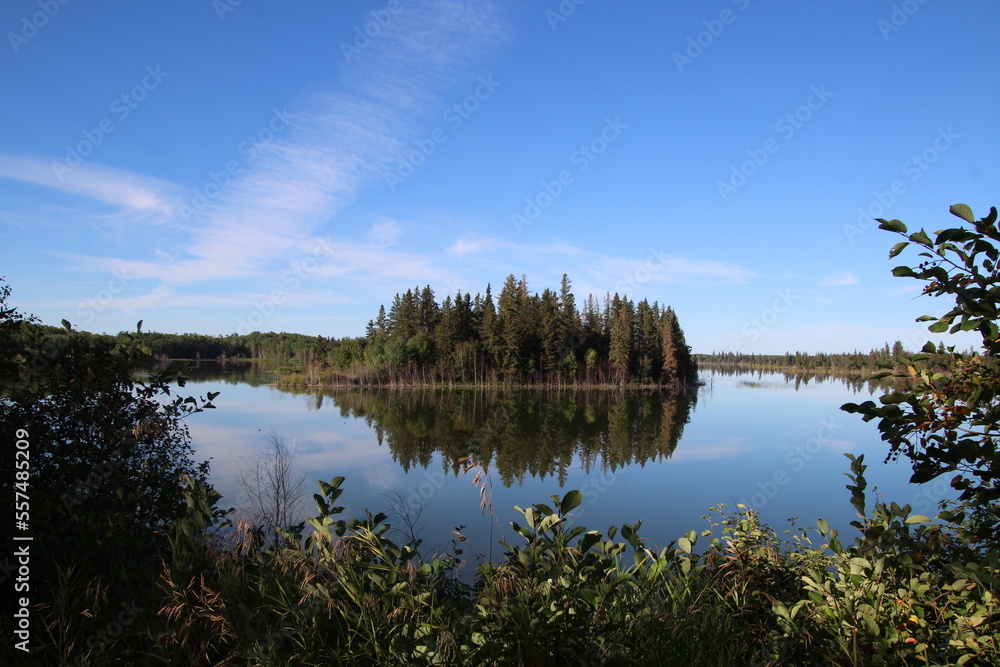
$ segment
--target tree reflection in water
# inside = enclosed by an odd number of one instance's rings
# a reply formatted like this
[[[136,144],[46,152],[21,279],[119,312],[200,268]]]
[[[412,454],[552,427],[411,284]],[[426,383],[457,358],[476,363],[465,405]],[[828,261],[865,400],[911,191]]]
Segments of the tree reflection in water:
[[[626,466],[664,460],[672,455],[696,402],[696,393],[546,390],[533,388],[501,390],[463,389],[326,390],[311,397],[313,407],[321,406],[324,397],[331,399],[343,415],[364,419],[402,468],[428,467],[437,453],[456,476],[463,470],[458,460],[467,456],[492,471],[508,487],[529,477],[543,479],[554,475],[563,486],[575,458],[587,473],[596,470],[607,472]]]

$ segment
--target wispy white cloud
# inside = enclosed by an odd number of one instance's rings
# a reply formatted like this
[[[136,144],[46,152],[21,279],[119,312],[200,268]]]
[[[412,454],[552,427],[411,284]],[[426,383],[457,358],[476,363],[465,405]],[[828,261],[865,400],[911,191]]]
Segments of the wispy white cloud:
[[[157,224],[169,221],[176,215],[180,192],[178,187],[165,181],[124,170],[86,162],[69,171],[57,173],[50,160],[35,156],[0,154],[0,178],[16,180],[42,186],[70,195],[79,196],[110,207],[99,214],[104,218],[115,218],[150,224]]]
[[[360,188],[379,180],[387,165],[403,150],[404,139],[418,131],[420,115],[436,108],[437,97],[461,80],[477,74],[472,68],[503,35],[498,6],[493,3],[471,3],[454,0],[432,0],[408,4],[356,61],[343,68],[337,92],[310,92],[291,105],[291,129],[275,139],[271,149],[217,198],[196,225],[185,270],[162,275],[163,280],[234,277],[259,273],[269,262],[287,252],[296,242],[351,204]],[[377,245],[389,245],[400,233],[397,227],[385,223],[369,238]]]
[[[337,86],[305,92],[288,105],[287,127],[269,143],[260,155],[204,206],[192,208],[175,185],[122,170],[94,165],[82,165],[59,181],[46,161],[0,156],[0,177],[14,178],[107,203],[153,223],[174,220],[188,232],[172,247],[140,248],[152,259],[135,258],[133,246],[131,256],[75,257],[77,269],[106,272],[123,271],[136,278],[157,280],[162,288],[149,293],[153,300],[166,298],[175,286],[231,279],[255,279],[262,282],[279,277],[316,232],[350,204],[363,187],[382,180],[384,169],[403,151],[409,139],[423,130],[421,119],[439,111],[438,99],[461,83],[482,74],[478,66],[506,38],[499,3],[452,0],[425,0],[405,3],[404,9],[354,62],[344,63]],[[316,275],[336,276],[371,267],[375,276],[428,275],[428,258],[406,253],[386,255],[384,249],[398,241],[403,229],[393,220],[377,221],[367,235],[368,244],[343,242]],[[186,205],[183,223],[179,206]]]
[[[401,226],[396,220],[382,219],[372,224],[365,237],[368,242],[379,247],[386,247],[395,245],[404,232]]]
[[[848,271],[841,271],[841,272],[824,277],[821,282],[821,286],[848,286],[858,284],[859,280],[854,274]]]
[[[495,239],[462,239],[455,241],[447,250],[449,256],[470,262],[491,263],[509,266],[513,263],[525,267],[561,267],[559,271],[585,277],[588,282],[598,287],[598,291],[632,291],[644,285],[741,284],[754,277],[755,273],[745,267],[725,262],[663,254],[658,251],[652,252],[646,259],[616,257],[589,250],[558,240],[543,244],[522,244]]]
[[[354,278],[359,290],[363,281],[366,290],[378,290],[381,285],[391,286],[394,293],[400,285],[435,283],[445,283],[451,275],[433,255],[390,248],[380,244],[342,239],[328,245],[321,264],[316,271],[316,275],[322,277],[333,277]]]
[[[710,438],[703,436],[698,436],[690,438],[685,438],[668,460],[669,463],[681,463],[725,459],[737,457],[753,451],[756,447],[748,443],[745,438],[734,436]]]

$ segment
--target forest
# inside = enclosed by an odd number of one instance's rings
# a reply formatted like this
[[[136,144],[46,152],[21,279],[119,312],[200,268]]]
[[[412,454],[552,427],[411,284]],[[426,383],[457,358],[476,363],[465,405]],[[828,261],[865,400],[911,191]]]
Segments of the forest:
[[[339,338],[268,332],[216,336],[146,332],[143,336],[144,351],[163,361],[170,359],[197,360],[242,358],[287,360],[310,373],[285,377],[286,383],[385,384],[467,383],[478,384],[629,384],[691,386],[697,384],[697,366],[674,309],[644,300],[637,303],[624,296],[606,294],[602,301],[591,295],[579,311],[568,277],[564,275],[558,293],[546,287],[541,294],[529,292],[527,279],[509,275],[496,302],[488,284],[484,295],[459,292],[438,302],[431,286],[413,288],[395,296],[388,310],[381,306],[376,317],[368,322],[364,336]],[[63,329],[34,325],[51,338],[59,336]],[[117,339],[110,335],[90,334],[108,343]],[[117,337],[119,341],[130,335],[122,331]]]
[[[644,300],[637,303],[624,296],[606,294],[602,304],[591,294],[579,312],[568,278],[564,273],[558,293],[546,287],[541,294],[530,292],[526,277],[508,276],[495,305],[490,285],[484,295],[459,292],[438,303],[430,286],[395,295],[388,313],[383,306],[367,326],[365,358],[376,382],[389,378],[481,383],[510,382],[552,383],[696,385],[697,368],[674,309]]]

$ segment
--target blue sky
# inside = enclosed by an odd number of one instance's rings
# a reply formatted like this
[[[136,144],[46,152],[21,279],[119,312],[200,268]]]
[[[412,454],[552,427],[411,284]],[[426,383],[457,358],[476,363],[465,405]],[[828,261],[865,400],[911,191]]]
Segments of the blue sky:
[[[218,334],[255,329],[341,336],[361,335],[380,305],[411,286],[430,284],[439,296],[500,286],[507,274],[526,274],[532,289],[555,288],[567,272],[578,298],[610,291],[673,306],[695,351],[736,350],[756,352],[865,350],[898,339],[915,348],[927,337],[915,318],[948,305],[918,297],[918,283],[891,277],[891,267],[915,257],[886,258],[895,237],[874,227],[871,217],[889,217],[932,231],[954,225],[948,206],[963,201],[981,216],[998,203],[997,129],[1000,4],[983,1],[662,2],[393,0],[381,2],[218,0],[154,3],[11,0],[0,5],[0,272],[12,286],[14,304],[53,325],[63,318],[90,331],[148,330]]]

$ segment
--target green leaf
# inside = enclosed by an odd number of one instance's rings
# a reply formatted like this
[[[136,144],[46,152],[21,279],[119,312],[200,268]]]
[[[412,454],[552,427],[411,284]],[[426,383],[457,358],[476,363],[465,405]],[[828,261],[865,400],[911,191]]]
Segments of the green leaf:
[[[895,267],[892,271],[893,276],[898,277],[915,277],[916,274],[914,272],[910,267],[904,266],[898,266],[900,267]]]
[[[595,530],[584,535],[580,540],[577,548],[583,553],[585,553],[591,549],[600,539],[601,535]]]
[[[992,225],[996,222],[998,217],[998,213],[996,207],[991,207],[989,214],[982,219],[982,222],[986,225]]]
[[[61,322],[62,326],[68,331],[72,331],[72,327],[71,323],[67,320],[62,318]]]
[[[593,609],[597,609],[598,606],[597,601],[597,593],[591,589],[584,588],[578,590],[578,597],[590,605]]]
[[[975,219],[974,215],[970,207],[964,204],[954,204],[949,209],[950,213],[965,220],[970,223],[974,223]]]
[[[829,526],[827,521],[823,519],[817,519],[817,529],[823,534],[829,533]]]
[[[879,228],[885,230],[903,233],[907,233],[907,229],[904,223],[897,219],[895,219],[888,221],[882,219],[878,219],[880,222]]]
[[[678,546],[686,553],[691,554],[692,552],[692,548],[691,541],[686,537],[680,537],[677,541]]]
[[[564,495],[560,505],[560,513],[565,515],[570,512],[581,504],[584,495],[578,490],[571,490]]]
[[[941,333],[947,331],[950,325],[950,323],[944,320],[940,320],[928,326],[928,331],[935,333]]]
[[[889,259],[896,257],[899,253],[909,245],[909,242],[906,241],[895,244],[889,252]]]
[[[931,519],[924,515],[911,515],[905,519],[905,524],[916,524],[931,523]]]
[[[909,238],[913,242],[928,246],[932,245],[932,241],[924,231],[922,230],[911,234]]]
[[[937,236],[935,240],[935,245],[941,245],[945,243],[958,240],[959,241],[963,241],[972,236],[970,232],[960,228],[951,228],[943,230],[937,232]]]

